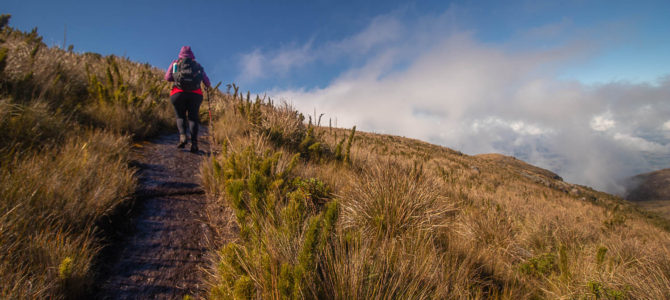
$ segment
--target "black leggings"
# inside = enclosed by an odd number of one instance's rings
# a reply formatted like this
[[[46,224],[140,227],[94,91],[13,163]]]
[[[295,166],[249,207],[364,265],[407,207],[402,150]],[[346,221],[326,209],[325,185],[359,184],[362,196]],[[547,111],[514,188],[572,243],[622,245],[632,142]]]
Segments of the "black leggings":
[[[198,130],[199,124],[199,109],[204,97],[199,94],[188,92],[174,93],[170,98],[170,100],[173,105],[176,115],[177,127],[180,135],[186,135],[185,121],[188,113],[188,124],[192,143],[197,143]]]

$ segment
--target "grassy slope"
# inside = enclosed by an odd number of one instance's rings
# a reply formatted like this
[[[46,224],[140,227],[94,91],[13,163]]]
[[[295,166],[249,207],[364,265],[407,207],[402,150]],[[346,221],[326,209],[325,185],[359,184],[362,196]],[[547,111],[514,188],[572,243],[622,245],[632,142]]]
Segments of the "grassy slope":
[[[203,176],[209,195],[218,200],[212,209],[212,223],[218,223],[228,207],[239,231],[236,240],[213,250],[215,255],[210,282],[212,298],[319,298],[490,298],[631,298],[662,299],[670,294],[670,236],[667,222],[647,216],[622,199],[581,186],[565,183],[552,173],[500,155],[467,156],[452,150],[411,139],[367,133],[355,133],[350,154],[346,155],[350,130],[305,126],[298,114],[289,107],[258,101],[254,104],[239,97],[220,95],[216,109],[215,137],[224,147],[223,152],[203,165]]]
[[[160,70],[114,57],[103,57],[97,54],[79,54],[45,46],[36,31],[26,33],[5,26],[0,32],[0,196],[0,292],[1,299],[65,298],[77,297],[88,293],[95,275],[93,267],[97,253],[104,242],[99,234],[99,225],[106,223],[111,213],[130,199],[137,183],[133,171],[128,165],[128,154],[132,139],[141,139],[156,133],[171,120],[169,106],[158,101],[167,97]]]

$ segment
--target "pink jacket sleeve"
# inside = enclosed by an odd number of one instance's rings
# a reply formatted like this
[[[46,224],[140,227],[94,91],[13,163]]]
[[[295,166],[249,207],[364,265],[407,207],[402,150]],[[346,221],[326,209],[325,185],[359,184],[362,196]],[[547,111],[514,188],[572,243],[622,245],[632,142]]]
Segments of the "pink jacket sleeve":
[[[171,82],[175,81],[174,80],[173,75],[172,69],[173,71],[173,66],[175,62],[176,61],[173,61],[168,68],[166,72],[164,77],[166,81]]]
[[[207,88],[211,87],[210,79],[208,77],[204,70],[204,68],[202,69],[203,73],[203,82]]]

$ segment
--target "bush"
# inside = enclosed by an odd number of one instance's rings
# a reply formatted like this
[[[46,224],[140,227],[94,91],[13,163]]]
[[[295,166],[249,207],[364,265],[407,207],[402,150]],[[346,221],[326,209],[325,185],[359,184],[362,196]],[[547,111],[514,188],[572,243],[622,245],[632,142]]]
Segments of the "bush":
[[[537,276],[547,276],[553,272],[558,271],[558,265],[556,261],[557,259],[555,253],[547,253],[536,257],[531,258],[526,262],[521,264],[519,267],[520,272],[528,275]]]
[[[222,195],[234,211],[240,231],[240,240],[236,243],[228,243],[220,253],[217,279],[209,295],[214,298],[246,298],[256,296],[265,298],[275,295],[292,298],[316,297],[320,290],[319,281],[315,279],[317,268],[320,263],[320,254],[328,244],[338,215],[338,202],[331,199],[330,189],[322,182],[316,179],[301,179],[291,174],[299,158],[297,154],[288,161],[284,160],[281,152],[274,153],[269,150],[259,154],[253,147],[248,147],[240,153],[226,152],[211,161],[211,166],[205,168],[205,182],[214,193]]]

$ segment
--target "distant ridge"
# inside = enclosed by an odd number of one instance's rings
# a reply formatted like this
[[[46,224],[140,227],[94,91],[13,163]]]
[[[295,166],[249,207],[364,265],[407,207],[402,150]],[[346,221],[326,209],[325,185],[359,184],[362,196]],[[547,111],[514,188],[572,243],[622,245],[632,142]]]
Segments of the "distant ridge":
[[[493,161],[499,162],[499,163],[512,166],[530,171],[534,173],[542,175],[551,179],[558,180],[563,180],[560,176],[555,173],[550,171],[527,163],[514,157],[495,153],[491,153],[489,154],[484,154],[476,155],[476,157],[482,158]]]
[[[625,197],[627,200],[634,201],[670,201],[670,168],[637,175],[631,178],[630,179]]]
[[[628,200],[636,203],[641,207],[647,210],[658,214],[670,221],[670,168],[637,175],[628,179],[629,180],[625,183],[626,191],[624,198]]]

